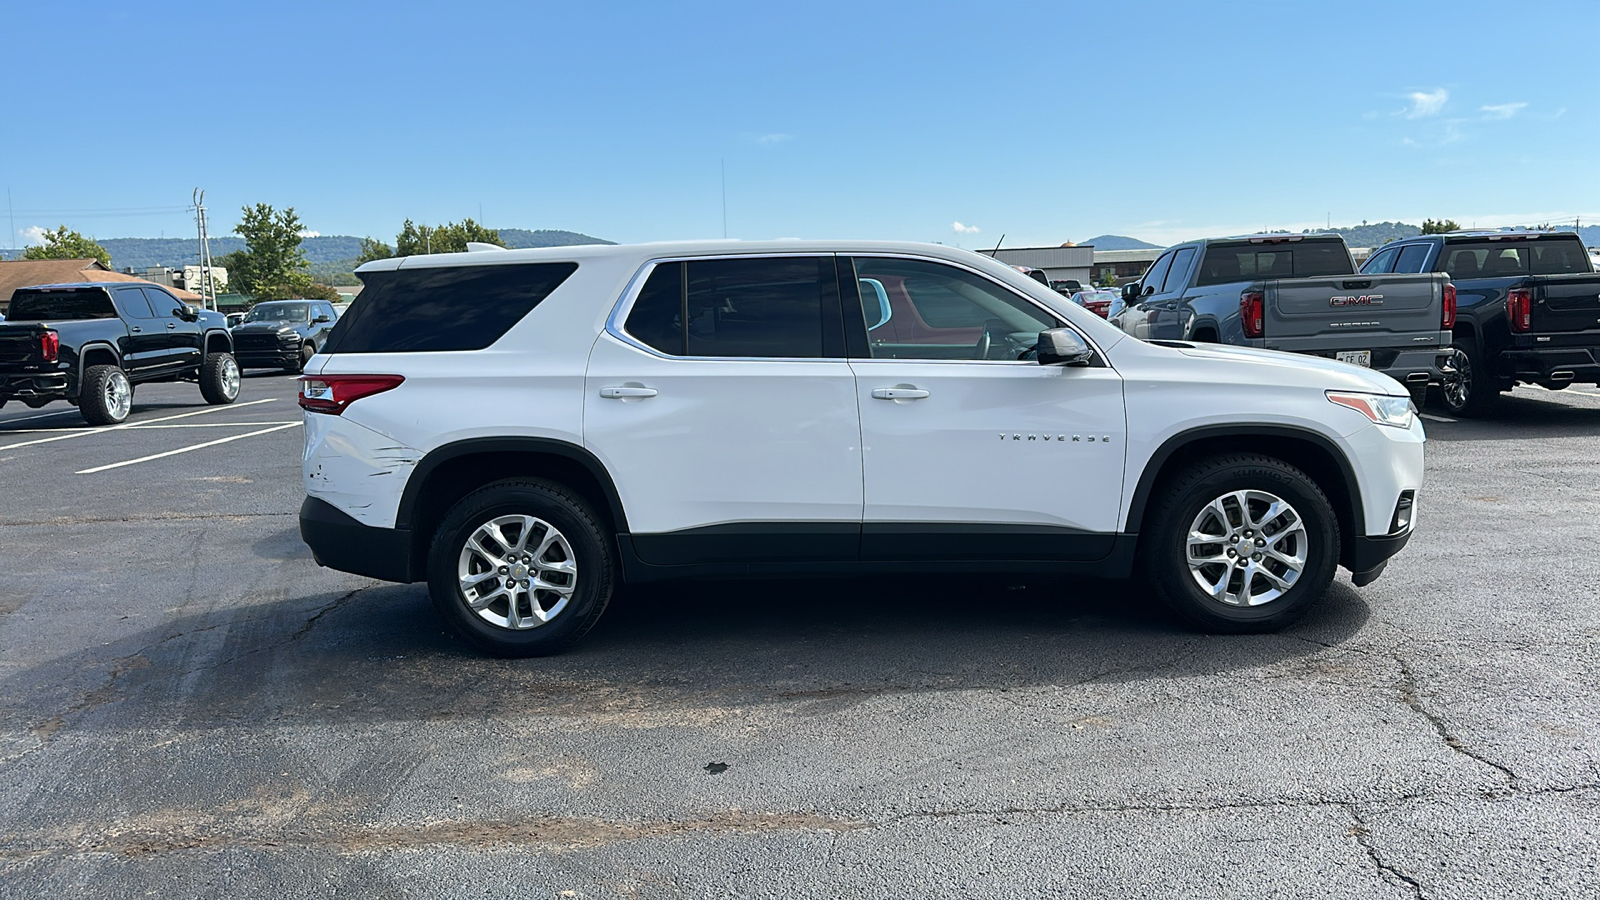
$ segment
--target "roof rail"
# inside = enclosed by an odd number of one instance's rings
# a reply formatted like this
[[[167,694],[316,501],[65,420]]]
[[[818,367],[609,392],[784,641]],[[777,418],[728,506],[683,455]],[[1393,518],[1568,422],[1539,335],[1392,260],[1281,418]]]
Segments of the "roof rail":
[[[496,244],[481,242],[469,241],[466,245],[466,252],[504,251],[509,249]]]

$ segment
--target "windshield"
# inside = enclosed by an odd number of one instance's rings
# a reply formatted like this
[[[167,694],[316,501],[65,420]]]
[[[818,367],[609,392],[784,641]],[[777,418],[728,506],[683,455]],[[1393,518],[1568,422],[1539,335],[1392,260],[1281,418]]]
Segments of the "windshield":
[[[303,303],[291,304],[261,304],[251,309],[244,319],[245,322],[286,322],[303,323],[309,320],[308,305]]]
[[[117,313],[104,289],[30,290],[17,290],[12,297],[9,312],[9,321],[75,320],[109,318],[117,318]]]

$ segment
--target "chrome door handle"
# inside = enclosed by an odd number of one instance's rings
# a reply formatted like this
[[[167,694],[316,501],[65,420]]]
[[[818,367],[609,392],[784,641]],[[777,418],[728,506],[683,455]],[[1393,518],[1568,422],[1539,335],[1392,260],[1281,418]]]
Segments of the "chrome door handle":
[[[141,333],[142,329],[137,326],[132,326],[129,330],[133,333]]]
[[[167,323],[166,327],[169,329],[175,329],[175,323]]]
[[[613,386],[600,388],[600,394],[602,398],[614,399],[647,398],[657,396],[658,390],[645,387],[623,386]]]
[[[872,390],[871,395],[874,399],[893,400],[907,400],[927,398],[931,394],[927,390],[904,388],[881,388]]]

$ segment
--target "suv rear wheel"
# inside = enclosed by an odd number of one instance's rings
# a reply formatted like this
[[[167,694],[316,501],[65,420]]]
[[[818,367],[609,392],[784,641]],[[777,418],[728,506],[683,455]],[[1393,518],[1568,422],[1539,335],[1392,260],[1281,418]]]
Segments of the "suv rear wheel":
[[[1217,456],[1193,466],[1168,485],[1163,500],[1155,511],[1145,555],[1156,589],[1179,616],[1202,630],[1220,633],[1251,633],[1273,631],[1290,624],[1324,593],[1331,582],[1339,555],[1338,522],[1326,497],[1311,477],[1278,459],[1251,454]]]
[[[429,589],[436,608],[462,636],[482,650],[505,657],[540,656],[562,651],[583,636],[595,624],[610,600],[615,579],[615,560],[605,531],[587,503],[561,485],[544,480],[520,479],[497,482],[470,493],[450,510],[436,532],[428,558]]]

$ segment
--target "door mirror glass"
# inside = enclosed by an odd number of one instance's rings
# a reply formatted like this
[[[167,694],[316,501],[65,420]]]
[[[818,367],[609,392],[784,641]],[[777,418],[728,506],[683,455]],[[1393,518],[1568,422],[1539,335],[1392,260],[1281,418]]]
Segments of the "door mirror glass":
[[[317,324],[326,323],[331,321],[330,317],[324,314],[316,316],[313,320],[313,324]]]
[[[1121,294],[1124,304],[1130,304],[1135,303],[1140,295],[1141,285],[1140,281],[1133,281],[1123,285],[1121,289]]]
[[[1040,332],[1037,345],[1037,360],[1042,365],[1088,366],[1095,353],[1083,338],[1069,328],[1055,328]]]

